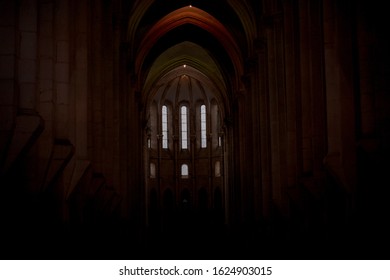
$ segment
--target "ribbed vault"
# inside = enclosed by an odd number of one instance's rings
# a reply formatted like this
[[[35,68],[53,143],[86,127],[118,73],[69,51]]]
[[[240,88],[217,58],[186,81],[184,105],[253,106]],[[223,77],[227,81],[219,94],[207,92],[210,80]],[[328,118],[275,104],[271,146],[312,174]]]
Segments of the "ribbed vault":
[[[218,0],[210,2],[200,1],[170,1],[168,6],[166,2],[155,0],[147,0],[136,3],[131,11],[128,28],[128,43],[133,47],[129,51],[129,58],[132,62],[131,70],[135,78],[139,89],[143,90],[149,88],[157,77],[157,72],[161,75],[182,64],[189,64],[211,78],[220,89],[224,88],[233,93],[242,88],[241,81],[244,71],[244,61],[249,55],[256,29],[252,13],[245,2],[232,0],[227,2]],[[173,59],[165,59],[162,54],[166,51],[175,54]],[[205,60],[205,52],[209,58]]]
[[[224,108],[229,108],[228,101],[229,100],[226,95],[226,91],[218,87],[214,81],[207,75],[198,70],[190,65],[185,64],[174,67],[167,72],[163,74],[158,76],[155,83],[151,87],[144,91],[145,103],[149,104],[154,97],[155,93],[159,91],[162,87],[172,83],[172,81],[180,77],[187,76],[191,80],[195,81],[204,88],[207,88],[219,104],[224,105],[220,107],[222,114],[226,113]]]
[[[187,41],[185,41],[170,48],[161,54],[155,61],[149,71],[143,88],[143,92],[148,93],[156,82],[167,73],[176,68],[188,71],[193,68],[198,70],[203,75],[207,76],[214,84],[219,92],[226,92],[226,86],[222,75],[217,64],[204,48],[194,43]],[[186,69],[180,68],[184,65],[190,66]]]
[[[159,39],[172,30],[180,26],[188,24],[194,25],[204,30],[213,35],[224,47],[230,58],[233,62],[237,76],[239,76],[243,73],[242,58],[238,47],[234,39],[225,27],[213,16],[193,6],[187,6],[182,8],[181,8],[174,11],[165,16],[160,20],[150,29],[141,42],[135,63],[135,68],[136,70],[140,69],[144,59],[152,47],[156,44]]]
[[[128,26],[128,40],[132,43],[137,44],[142,38],[146,31],[150,28],[159,20],[166,15],[182,7],[191,5],[200,9],[212,15],[226,27],[232,35],[233,33],[236,41],[242,50],[250,52],[252,40],[256,37],[257,31],[253,7],[244,0],[231,0],[227,1],[223,0],[204,1],[200,0],[170,0],[169,2],[156,0],[137,0],[130,12],[131,15]],[[262,6],[259,2],[254,6]]]

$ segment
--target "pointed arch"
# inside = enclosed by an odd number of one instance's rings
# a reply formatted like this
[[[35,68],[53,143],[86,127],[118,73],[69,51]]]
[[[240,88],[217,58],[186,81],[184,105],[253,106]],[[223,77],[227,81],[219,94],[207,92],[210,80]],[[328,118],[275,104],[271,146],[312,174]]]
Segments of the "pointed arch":
[[[137,74],[140,70],[145,58],[151,49],[161,37],[168,32],[180,26],[187,24],[192,24],[210,33],[224,46],[235,68],[236,73],[235,77],[241,77],[243,73],[243,69],[242,56],[238,46],[234,39],[225,26],[214,17],[206,12],[198,8],[186,6],[170,13],[158,21],[147,33],[141,42],[135,62],[135,70]]]

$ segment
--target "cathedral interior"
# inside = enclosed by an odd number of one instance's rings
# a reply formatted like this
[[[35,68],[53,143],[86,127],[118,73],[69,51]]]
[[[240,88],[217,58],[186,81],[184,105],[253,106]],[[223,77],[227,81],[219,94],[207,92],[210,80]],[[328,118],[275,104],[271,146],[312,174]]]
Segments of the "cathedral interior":
[[[1,258],[8,259],[344,259],[369,259],[390,258],[389,204],[390,192],[390,70],[387,13],[380,1],[346,0],[0,0],[0,204]]]

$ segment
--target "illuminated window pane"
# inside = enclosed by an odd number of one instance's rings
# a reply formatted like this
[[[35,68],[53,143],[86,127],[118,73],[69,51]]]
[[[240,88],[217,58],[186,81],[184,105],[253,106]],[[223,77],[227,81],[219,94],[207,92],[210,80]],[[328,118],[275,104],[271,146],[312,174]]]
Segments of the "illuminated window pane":
[[[150,166],[150,178],[155,178],[156,176],[156,168],[154,163],[151,163]]]
[[[168,149],[168,110],[167,106],[164,105],[162,108],[162,145],[163,149]]]
[[[206,123],[206,107],[207,106],[203,105],[201,107],[201,146],[202,148],[206,148],[207,147],[207,143],[206,130],[207,132]]]
[[[215,162],[215,177],[220,177],[221,175],[221,168],[220,161],[216,161],[218,162]]]
[[[188,149],[188,115],[187,108],[186,106],[182,106],[181,109],[181,145],[182,149]]]
[[[184,178],[188,178],[189,175],[188,166],[187,164],[183,164],[181,167],[181,177]]]

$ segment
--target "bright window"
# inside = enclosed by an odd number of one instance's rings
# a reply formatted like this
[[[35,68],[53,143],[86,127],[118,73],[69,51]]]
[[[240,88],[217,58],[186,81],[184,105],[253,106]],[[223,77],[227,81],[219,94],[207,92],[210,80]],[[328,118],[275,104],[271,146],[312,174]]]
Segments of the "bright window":
[[[207,146],[207,139],[206,134],[207,130],[206,123],[206,107],[207,106],[203,105],[201,107],[201,148],[206,148]]]
[[[155,178],[156,176],[156,167],[154,163],[150,163],[150,178]]]
[[[168,110],[167,106],[164,105],[162,108],[162,145],[163,149],[168,149]]]
[[[186,106],[182,106],[181,109],[181,145],[182,149],[188,149],[188,111]]]
[[[220,177],[221,175],[221,166],[220,161],[216,161],[215,164],[215,177]]]
[[[181,177],[184,178],[188,178],[189,174],[188,165],[186,164],[182,164],[181,167]]]

